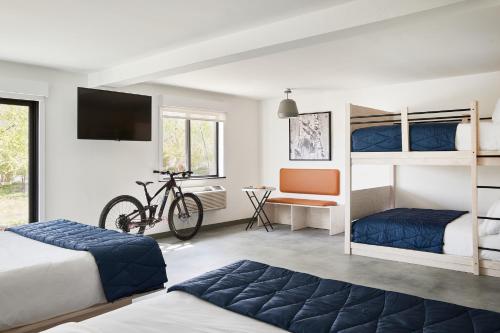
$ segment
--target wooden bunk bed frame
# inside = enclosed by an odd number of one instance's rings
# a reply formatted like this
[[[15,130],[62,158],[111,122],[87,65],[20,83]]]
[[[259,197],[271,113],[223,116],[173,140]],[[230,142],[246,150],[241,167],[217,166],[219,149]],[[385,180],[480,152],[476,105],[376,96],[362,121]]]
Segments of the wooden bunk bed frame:
[[[500,151],[479,151],[479,121],[492,118],[479,118],[478,101],[473,101],[469,108],[462,109],[416,112],[409,112],[408,108],[404,108],[398,113],[375,109],[347,103],[345,129],[348,136],[346,140],[345,191],[346,195],[345,212],[345,253],[428,266],[484,275],[500,277],[500,261],[486,260],[479,260],[479,250],[478,219],[489,219],[485,217],[478,216],[478,189],[487,188],[500,189],[494,186],[478,186],[478,166],[500,166]],[[471,190],[471,205],[472,227],[471,233],[473,250],[472,256],[462,256],[443,254],[357,243],[351,241],[351,225],[354,220],[389,209],[395,208],[395,173],[398,165],[462,166],[470,168]],[[410,123],[427,122],[453,122],[467,121],[471,123],[471,151],[410,151],[410,144],[409,127]],[[402,152],[351,152],[351,134],[356,129],[380,125],[383,124],[401,124],[402,140]],[[385,165],[392,166],[391,184],[387,186],[352,191],[352,165]]]

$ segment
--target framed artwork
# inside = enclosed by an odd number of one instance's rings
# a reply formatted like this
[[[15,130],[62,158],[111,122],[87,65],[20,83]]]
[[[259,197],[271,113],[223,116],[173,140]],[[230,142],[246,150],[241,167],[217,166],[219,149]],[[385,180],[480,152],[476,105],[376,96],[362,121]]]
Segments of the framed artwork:
[[[327,161],[331,160],[331,111],[326,112],[322,112],[301,114],[297,117],[289,118],[289,160],[296,161]]]

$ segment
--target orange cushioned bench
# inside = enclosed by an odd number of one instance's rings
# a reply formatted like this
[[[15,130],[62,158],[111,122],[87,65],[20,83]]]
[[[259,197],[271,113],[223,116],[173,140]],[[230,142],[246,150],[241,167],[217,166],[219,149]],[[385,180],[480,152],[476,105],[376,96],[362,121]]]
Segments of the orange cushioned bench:
[[[337,202],[330,200],[322,200],[294,197],[274,197],[267,200],[266,204],[273,207],[270,213],[273,217],[273,222],[280,223],[290,224],[293,231],[307,227],[321,228],[330,230],[330,234],[336,234],[344,231],[343,208],[337,206]],[[340,194],[340,172],[336,169],[290,169],[284,168],[280,170],[280,192],[285,193],[289,193],[315,195],[336,196]],[[326,208],[326,214],[313,209],[315,208]]]

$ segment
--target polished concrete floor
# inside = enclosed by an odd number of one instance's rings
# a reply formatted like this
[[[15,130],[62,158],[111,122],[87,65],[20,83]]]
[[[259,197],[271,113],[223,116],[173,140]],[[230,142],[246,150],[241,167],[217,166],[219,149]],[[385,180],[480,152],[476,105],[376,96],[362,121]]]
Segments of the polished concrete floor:
[[[278,224],[273,232],[267,232],[262,228],[245,231],[245,225],[240,224],[201,231],[192,241],[183,242],[171,237],[158,240],[162,248],[167,264],[167,271],[169,279],[168,286],[241,259],[248,259],[312,274],[322,277],[345,281],[366,286],[401,292],[427,298],[445,301],[468,306],[492,310],[500,312],[500,278],[486,277],[447,270],[381,260],[358,256],[343,255],[343,235],[329,236],[327,230],[307,229],[291,232],[288,226]]]

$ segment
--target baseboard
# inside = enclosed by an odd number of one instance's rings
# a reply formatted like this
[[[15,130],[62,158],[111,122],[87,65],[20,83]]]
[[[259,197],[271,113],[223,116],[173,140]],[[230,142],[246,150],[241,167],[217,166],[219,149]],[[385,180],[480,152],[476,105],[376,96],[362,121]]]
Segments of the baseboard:
[[[199,232],[204,231],[211,230],[220,228],[225,227],[242,224],[245,224],[249,222],[250,218],[243,218],[245,219],[241,219],[223,222],[206,225],[202,225]],[[153,234],[149,234],[147,235],[155,239],[159,239],[169,237],[174,235],[171,231],[166,231],[168,232],[162,232]]]

